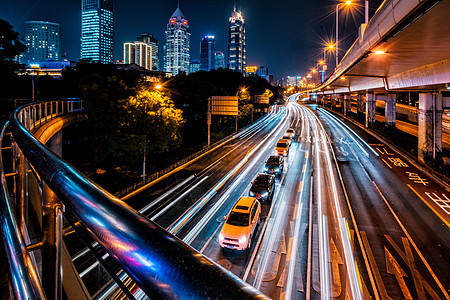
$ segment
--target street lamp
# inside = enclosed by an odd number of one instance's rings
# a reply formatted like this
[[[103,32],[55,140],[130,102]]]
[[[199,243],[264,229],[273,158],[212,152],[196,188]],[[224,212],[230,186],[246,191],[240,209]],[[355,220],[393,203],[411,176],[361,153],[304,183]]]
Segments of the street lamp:
[[[339,12],[338,14],[339,6],[342,4],[350,5],[352,3],[351,0],[348,0],[344,3],[340,3],[336,5],[336,39],[335,44],[336,50],[336,64],[335,68],[337,68],[338,62],[338,29],[339,19],[338,21]]]

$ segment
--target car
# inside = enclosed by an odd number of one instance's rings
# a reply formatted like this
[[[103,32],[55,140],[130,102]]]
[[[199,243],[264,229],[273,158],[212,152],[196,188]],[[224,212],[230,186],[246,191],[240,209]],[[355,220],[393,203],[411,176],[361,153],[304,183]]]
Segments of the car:
[[[290,135],[292,139],[295,138],[295,130],[291,128],[289,128],[288,130],[287,128],[286,135]]]
[[[223,249],[244,250],[250,248],[253,235],[260,220],[261,206],[260,202],[256,198],[244,196],[237,201],[230,212],[229,215],[224,217],[226,220],[219,234],[219,244]]]
[[[289,145],[288,141],[284,139],[280,139],[277,143],[276,145],[275,152],[279,155],[287,156],[288,154],[289,149]]]
[[[270,205],[273,199],[275,188],[275,176],[273,175],[262,173],[263,174],[258,174],[254,181],[253,180],[252,185],[249,191],[249,196],[253,197],[261,201],[267,201]]]
[[[285,134],[282,138],[282,139],[286,139],[288,142],[290,146],[292,142],[292,140],[293,140],[289,134]]]
[[[264,168],[264,172],[270,174],[275,174],[279,176],[282,174],[284,166],[284,157],[279,155],[271,155],[266,162]]]

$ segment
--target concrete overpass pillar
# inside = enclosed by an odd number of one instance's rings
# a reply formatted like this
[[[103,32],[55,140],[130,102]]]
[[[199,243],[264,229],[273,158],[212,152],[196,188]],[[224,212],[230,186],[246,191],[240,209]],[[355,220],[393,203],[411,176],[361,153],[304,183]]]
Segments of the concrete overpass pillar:
[[[442,93],[421,93],[419,94],[418,133],[418,157],[420,161],[425,162],[425,157],[429,157],[436,158],[436,154],[442,151]]]
[[[335,108],[338,101],[338,94],[332,94],[331,103],[331,108],[332,110],[334,106]]]
[[[395,127],[396,123],[396,94],[391,93],[387,95],[387,97],[385,105],[385,126],[388,127],[392,126]]]
[[[371,127],[375,124],[376,118],[375,119],[376,113],[376,104],[375,95],[372,93],[367,93],[366,96],[366,124],[365,126],[367,127]]]
[[[348,116],[350,114],[351,110],[351,101],[350,94],[346,93],[345,95],[344,93],[344,106],[343,104],[344,110],[344,116]]]
[[[364,114],[365,109],[364,104],[364,95],[362,94],[358,94],[357,99],[357,112],[358,116],[362,116],[360,115]]]

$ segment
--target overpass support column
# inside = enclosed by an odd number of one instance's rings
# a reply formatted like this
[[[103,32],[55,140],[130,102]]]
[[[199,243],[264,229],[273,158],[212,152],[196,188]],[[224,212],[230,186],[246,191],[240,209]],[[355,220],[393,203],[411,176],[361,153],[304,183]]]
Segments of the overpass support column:
[[[61,260],[61,244],[62,240],[61,236],[62,230],[62,216],[61,214],[62,206],[59,200],[50,188],[44,183],[42,183],[42,216],[43,242],[42,265],[42,282],[45,292],[49,299],[62,299],[62,283]],[[47,143],[47,145],[52,151],[61,156],[62,152],[62,131],[58,131]]]
[[[385,105],[385,126],[387,127],[391,127],[391,126],[395,127],[396,123],[396,94],[391,93],[387,95],[387,97]]]
[[[425,162],[425,158],[428,157],[436,158],[436,154],[442,151],[442,93],[421,93],[419,94],[418,133],[418,157],[420,161]]]
[[[364,114],[365,109],[364,104],[364,95],[362,94],[358,94],[357,99],[357,112],[358,116],[362,116],[360,115]]]
[[[366,96],[366,127],[371,127],[375,124],[376,108],[376,104],[375,95],[372,93],[367,93]]]
[[[333,107],[336,107],[336,103],[338,102],[338,94],[332,94],[331,103],[331,109],[333,109]]]
[[[351,110],[351,101],[350,94],[346,93],[345,95],[344,93],[344,106],[343,104],[344,110],[344,116],[348,116],[350,114]]]

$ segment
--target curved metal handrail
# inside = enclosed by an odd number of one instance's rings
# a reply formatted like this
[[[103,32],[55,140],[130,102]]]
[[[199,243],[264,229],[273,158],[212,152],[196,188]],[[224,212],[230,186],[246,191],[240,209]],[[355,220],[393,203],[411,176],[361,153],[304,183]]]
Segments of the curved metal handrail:
[[[149,297],[154,298],[176,299],[193,298],[197,299],[226,298],[249,299],[266,297],[254,288],[213,262],[130,207],[122,201],[97,185],[43,145],[26,129],[19,119],[24,120],[21,116],[21,111],[28,107],[24,107],[15,111],[10,120],[11,130],[16,142],[29,162],[40,177],[52,190],[70,211],[74,214],[111,256],[117,260],[127,272],[139,285]]]
[[[12,288],[15,299],[45,299],[45,295],[33,264],[29,255],[22,235],[15,217],[9,197],[8,188],[6,182],[6,178],[3,167],[3,160],[1,150],[0,151],[0,178],[1,182],[0,205],[0,223],[6,257],[8,262]],[[0,137],[4,137],[6,129],[9,126],[8,121],[4,126]],[[3,143],[3,138],[0,138],[0,149],[2,149]]]

